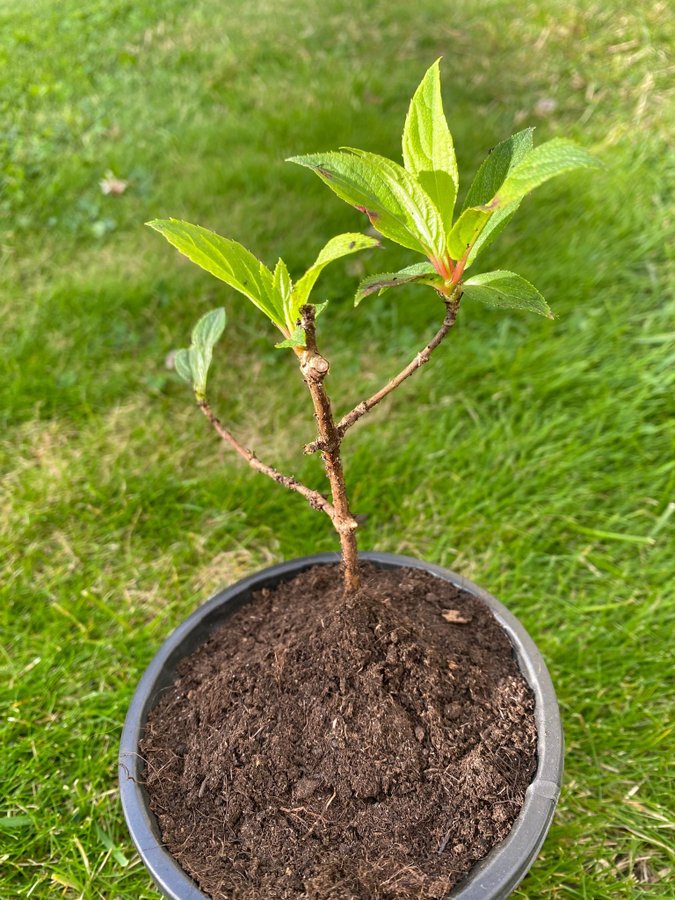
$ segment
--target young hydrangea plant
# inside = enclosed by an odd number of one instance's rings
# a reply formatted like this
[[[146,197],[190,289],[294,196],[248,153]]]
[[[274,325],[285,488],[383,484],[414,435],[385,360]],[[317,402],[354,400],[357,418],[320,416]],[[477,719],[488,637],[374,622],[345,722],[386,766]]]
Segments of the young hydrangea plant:
[[[239,243],[187,222],[170,219],[147,223],[192,261],[248,298],[279,330],[284,338],[276,346],[294,351],[313,404],[319,436],[304,448],[306,453],[321,452],[331,491],[331,499],[260,461],[253,451],[243,446],[216,416],[206,398],[207,376],[214,346],[225,328],[225,310],[217,309],[204,316],[193,330],[191,348],[178,351],[174,360],[177,373],[193,387],[197,403],[222,439],[258,471],[305,497],[311,506],[327,513],[341,540],[345,592],[354,593],[359,585],[356,531],[358,524],[350,510],[340,450],[347,430],[425,363],[454,325],[462,299],[477,300],[489,306],[527,310],[553,318],[541,293],[521,276],[502,269],[465,278],[466,271],[513,217],[525,195],[549,179],[574,169],[599,166],[596,158],[570,140],[556,138],[534,148],[531,127],[496,145],[479,168],[457,217],[454,213],[459,181],[453,142],[443,110],[438,61],[429,68],[412,99],[403,132],[403,166],[385,157],[351,148],[290,158],[292,162],[311,169],[341,198],[366,215],[379,234],[425,258],[399,271],[370,276],[360,283],[354,305],[371,294],[414,282],[432,287],[445,305],[445,316],[437,333],[407,366],[372,396],[360,402],[336,423],[324,383],[330,366],[317,347],[316,321],[325,304],[311,303],[311,292],[324,266],[346,255],[377,246],[380,241],[359,233],[342,234],[330,240],[304,275],[294,283],[282,258],[273,272]]]

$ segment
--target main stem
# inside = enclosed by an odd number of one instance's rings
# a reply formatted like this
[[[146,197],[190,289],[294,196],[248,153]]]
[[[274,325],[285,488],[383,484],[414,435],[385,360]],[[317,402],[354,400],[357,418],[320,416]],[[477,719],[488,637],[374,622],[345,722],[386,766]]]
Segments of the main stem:
[[[341,541],[345,595],[353,594],[359,588],[358,553],[356,534],[358,525],[350,511],[340,451],[341,435],[336,427],[332,412],[330,400],[324,385],[324,380],[329,371],[329,362],[317,351],[314,306],[306,305],[301,308],[302,325],[306,336],[305,350],[300,353],[300,369],[312,399],[321,447],[321,454],[331,489],[334,513],[331,519]]]

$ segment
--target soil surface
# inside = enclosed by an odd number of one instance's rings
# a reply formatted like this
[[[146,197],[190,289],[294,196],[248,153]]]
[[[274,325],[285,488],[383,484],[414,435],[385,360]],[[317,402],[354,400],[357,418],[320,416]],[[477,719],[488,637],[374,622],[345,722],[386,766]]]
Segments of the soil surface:
[[[483,603],[428,573],[410,569],[384,570],[364,564],[362,593],[349,606],[342,600],[337,566],[317,566],[272,591],[264,590],[234,614],[193,655],[179,663],[177,680],[152,711],[141,746],[147,765],[147,786],[166,846],[206,894],[218,900],[306,898],[341,900],[388,898],[441,898],[510,830],[536,768],[536,733],[531,692],[519,671],[508,639]]]

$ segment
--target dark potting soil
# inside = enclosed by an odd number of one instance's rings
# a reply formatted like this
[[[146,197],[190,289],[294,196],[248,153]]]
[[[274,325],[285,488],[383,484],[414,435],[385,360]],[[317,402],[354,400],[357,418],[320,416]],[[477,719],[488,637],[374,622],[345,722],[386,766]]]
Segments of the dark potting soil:
[[[218,900],[306,898],[441,898],[510,830],[536,768],[536,735],[533,697],[516,664],[510,642],[487,608],[472,596],[421,570],[384,570],[364,564],[362,591],[349,606],[342,599],[337,566],[318,566],[273,590],[264,590],[234,614],[193,655],[178,664],[178,678],[150,715],[141,749],[147,763],[147,786],[166,846],[206,894]]]

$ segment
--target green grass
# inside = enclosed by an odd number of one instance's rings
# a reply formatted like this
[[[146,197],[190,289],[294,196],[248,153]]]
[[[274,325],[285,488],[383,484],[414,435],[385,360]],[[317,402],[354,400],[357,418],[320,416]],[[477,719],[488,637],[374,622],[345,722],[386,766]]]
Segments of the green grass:
[[[313,432],[306,397],[289,355],[275,350],[267,322],[237,296],[186,263],[141,223],[170,214],[211,226],[244,242],[270,264],[281,252],[297,274],[333,232],[363,227],[363,221],[306,172],[282,162],[287,155],[351,144],[394,155],[408,99],[427,66],[442,53],[446,109],[456,139],[463,187],[488,148],[520,126],[537,124],[537,137],[574,136],[603,157],[607,171],[554,182],[529,199],[483,266],[513,268],[540,286],[559,317],[553,322],[464,306],[456,331],[431,363],[349,436],[346,463],[355,509],[366,516],[361,546],[405,552],[453,567],[492,590],[523,619],[549,662],[564,715],[567,745],[566,785],[549,839],[517,896],[591,899],[673,895],[672,751],[673,513],[673,284],[665,237],[672,212],[668,67],[675,27],[666,3],[562,2],[398,3],[145,0],[6,0],[0,13],[1,109],[0,159],[2,366],[2,600],[3,798],[0,813],[0,897],[157,898],[126,836],[116,792],[116,751],[125,710],[142,670],[168,632],[214,589],[274,560],[335,548],[329,525],[300,500],[249,471],[217,444],[164,360],[202,312],[224,302],[230,324],[215,365],[212,398],[223,418],[265,458],[321,486],[319,465],[299,452]],[[434,331],[442,310],[418,287],[349,307],[359,275],[413,261],[392,248],[331,269],[318,294],[336,299],[321,321],[336,407],[341,411],[386,380]],[[108,170],[130,183],[122,197],[103,196],[98,183]]]

